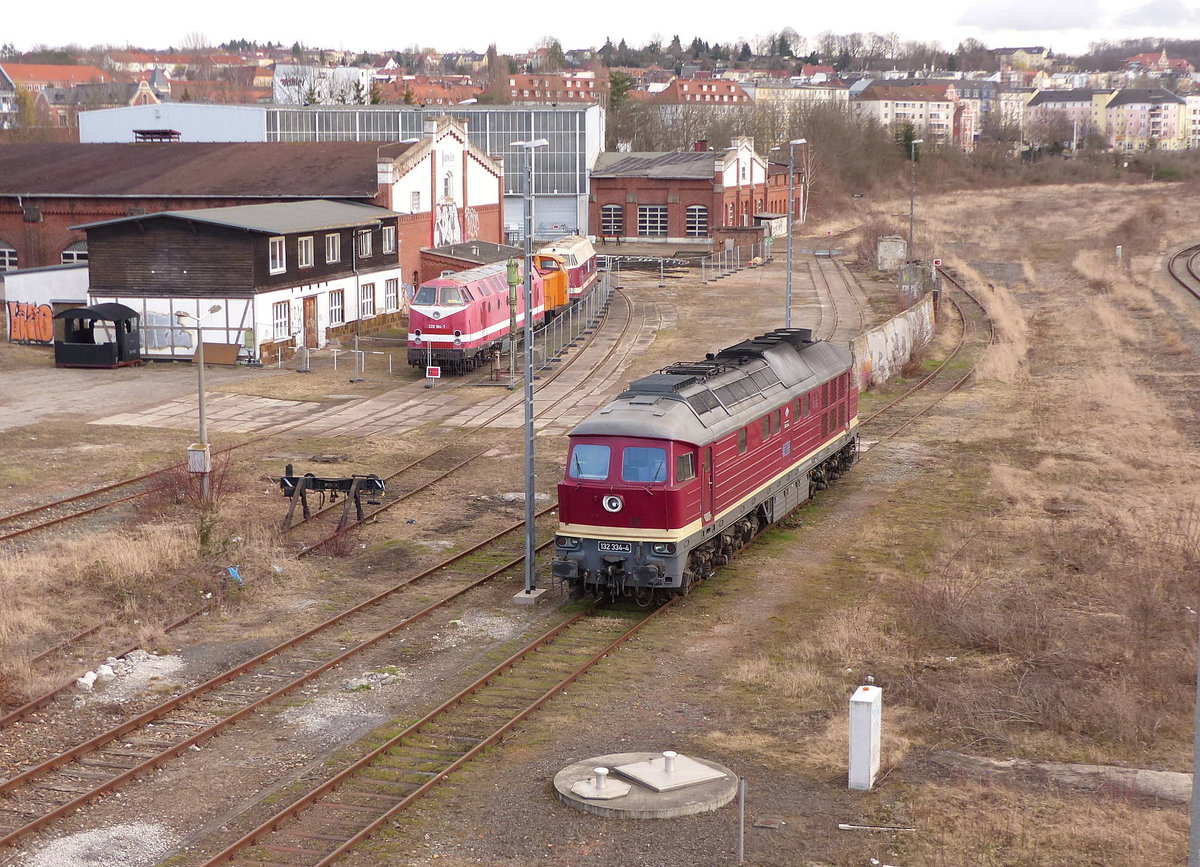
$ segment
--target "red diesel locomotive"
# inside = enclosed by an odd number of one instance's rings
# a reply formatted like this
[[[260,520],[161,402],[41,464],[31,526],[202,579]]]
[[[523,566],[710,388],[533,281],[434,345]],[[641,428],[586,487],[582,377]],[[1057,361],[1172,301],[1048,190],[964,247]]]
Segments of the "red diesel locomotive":
[[[507,262],[499,262],[441,276],[425,282],[417,290],[409,309],[408,334],[408,361],[411,366],[440,365],[455,370],[469,370],[487,359],[490,350],[508,336],[510,320]],[[532,274],[532,321],[536,327],[545,317],[543,278],[535,267]],[[518,285],[516,319],[518,329],[524,328],[524,290]],[[523,263],[518,263],[518,268],[523,271]],[[523,274],[519,278],[523,286]]]
[[[771,525],[849,468],[858,451],[857,388],[852,376],[852,355],[846,347],[812,339],[809,329],[781,329],[724,349],[700,362],[680,362],[630,384],[630,388],[572,430],[564,480],[558,485],[560,517],[552,574],[584,590],[646,597],[657,591],[681,592],[708,576],[765,527]]]

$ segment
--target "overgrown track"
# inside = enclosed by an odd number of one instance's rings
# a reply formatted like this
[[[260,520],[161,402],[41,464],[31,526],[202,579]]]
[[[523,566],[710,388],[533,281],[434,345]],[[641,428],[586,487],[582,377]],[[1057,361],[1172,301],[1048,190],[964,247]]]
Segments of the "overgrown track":
[[[524,537],[523,522],[518,522],[481,543],[370,598],[244,662],[85,741],[62,744],[79,726],[69,726],[72,710],[65,705],[24,724],[20,734],[23,744],[37,743],[46,749],[44,755],[31,757],[36,762],[0,783],[0,844],[11,845],[52,822],[165,763],[196,744],[208,740],[265,705],[280,699],[327,671],[354,658],[523,562]],[[509,557],[501,566],[484,570],[472,563],[493,563],[500,556]],[[541,511],[538,517],[552,525],[553,506]],[[539,550],[549,545],[553,526],[547,526]],[[346,649],[347,635],[364,636]],[[45,729],[45,734],[31,729],[34,725]]]
[[[204,863],[206,867],[232,863],[251,865],[282,862],[291,865],[327,865],[335,862],[435,786],[493,744],[673,604],[674,600],[633,621],[585,610],[550,630],[400,733],[382,743],[347,768],[294,797],[293,802]]]
[[[838,260],[828,256],[812,255],[810,269],[819,298],[823,293],[829,301],[828,305],[821,304],[822,315],[818,335],[827,340],[837,340],[840,334],[847,342],[866,328],[867,320],[864,305],[859,296],[861,292],[843,264]],[[826,306],[832,311],[832,321],[827,324],[824,317]]]
[[[941,270],[941,277],[964,299],[962,304],[945,291],[941,296],[940,305],[944,311],[947,306],[955,311],[960,323],[960,332],[955,346],[936,368],[926,374],[902,394],[861,421],[863,428],[871,432],[871,438],[881,442],[891,439],[960,388],[970,379],[983,352],[995,339],[994,328],[983,305],[965,287],[946,271]],[[918,394],[929,399],[919,402],[913,399]],[[962,360],[965,353],[973,358],[965,364]]]
[[[325,532],[299,549],[298,556],[305,556],[322,548],[346,532],[375,519],[380,514],[413,496],[426,490],[483,455],[491,446],[480,448],[464,447],[460,437],[455,442],[435,450],[391,472],[383,478],[393,487],[379,508],[365,510],[362,523],[354,518],[343,527]],[[72,689],[76,678],[84,672],[80,670],[73,673],[58,685],[0,717],[0,730],[47,705],[66,690]],[[604,355],[590,367],[596,371],[604,370],[619,349],[628,352],[632,344],[627,338],[635,323],[632,305],[623,293],[613,290],[625,315],[620,322],[620,332]],[[31,661],[37,663],[56,655],[89,658],[96,654],[80,647],[80,642],[102,630],[106,624],[98,623],[81,630],[70,638],[38,653]],[[554,382],[584,356],[583,350],[573,354],[535,387],[539,391]],[[330,512],[341,509],[344,504],[328,502],[311,513],[310,519],[295,521],[286,529],[290,532]],[[168,633],[204,614],[212,606],[205,605],[189,611],[163,628]],[[464,431],[465,435],[482,431],[510,410],[502,408]],[[605,305],[596,321],[585,333],[585,349],[590,341],[586,338],[608,322],[609,305]],[[400,493],[395,493],[396,481],[410,473],[426,476]],[[539,414],[551,411],[568,397],[564,395],[538,407]],[[116,652],[104,648],[103,655],[122,656],[138,647],[134,644]],[[230,448],[236,448],[266,439],[265,435]],[[294,429],[295,424],[279,431]]]
[[[389,495],[377,508],[365,510],[361,522],[356,518],[302,549],[298,556],[306,556],[328,545],[348,530],[371,521],[401,502],[425,490],[471,463],[493,447],[491,440],[481,449],[465,450],[461,444],[461,438],[490,429],[491,425],[512,411],[509,407],[503,407],[468,428],[462,428],[460,437],[453,443],[443,447],[385,476],[385,482],[390,483],[402,474],[425,465],[434,466],[452,456],[453,464],[436,476],[398,495]],[[620,334],[600,360],[593,363],[591,370],[601,370],[619,349],[629,349],[630,341],[626,339],[634,324],[633,306],[622,291],[614,289],[594,328],[605,322],[609,314],[612,295],[617,297],[625,311]],[[549,375],[535,385],[535,393],[542,391],[567,372],[584,353],[580,352],[572,355]],[[554,401],[535,406],[536,415],[540,416],[549,413],[569,396],[565,394]],[[314,518],[339,506],[331,503],[314,514]],[[494,431],[489,431],[489,436],[494,437]]]
[[[1168,273],[1182,288],[1200,301],[1200,243],[1179,251],[1170,257],[1168,261]]]

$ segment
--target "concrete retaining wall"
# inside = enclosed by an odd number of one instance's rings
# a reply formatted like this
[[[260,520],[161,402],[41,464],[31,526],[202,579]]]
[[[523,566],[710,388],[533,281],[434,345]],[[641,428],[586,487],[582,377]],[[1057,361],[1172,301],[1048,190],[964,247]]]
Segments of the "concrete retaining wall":
[[[898,374],[913,356],[934,337],[936,325],[934,294],[928,293],[911,307],[881,325],[852,340],[851,348],[855,361],[855,368],[859,389],[864,390],[881,383]]]

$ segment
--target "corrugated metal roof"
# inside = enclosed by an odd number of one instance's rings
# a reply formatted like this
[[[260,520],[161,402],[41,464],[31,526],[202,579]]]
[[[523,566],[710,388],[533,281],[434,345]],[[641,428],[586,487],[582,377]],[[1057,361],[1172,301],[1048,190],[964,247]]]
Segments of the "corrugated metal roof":
[[[0,146],[0,195],[152,198],[156,197],[285,198],[372,198],[378,193],[377,152],[395,158],[412,144],[367,142],[281,143],[250,143],[139,143],[135,144],[17,143]]]
[[[716,169],[716,153],[685,151],[681,152],[646,152],[638,153],[606,152],[601,154],[591,174],[593,178],[640,177],[645,178],[712,179]]]
[[[158,212],[70,227],[79,230],[131,222],[168,218],[199,222],[276,235],[344,228],[374,223],[386,217],[398,216],[397,212],[363,204],[322,200],[304,201]]]

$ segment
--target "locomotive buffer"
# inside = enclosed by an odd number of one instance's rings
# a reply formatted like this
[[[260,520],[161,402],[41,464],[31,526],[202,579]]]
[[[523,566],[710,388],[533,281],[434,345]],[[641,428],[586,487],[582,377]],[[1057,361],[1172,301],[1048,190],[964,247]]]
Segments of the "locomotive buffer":
[[[304,518],[311,518],[311,513],[307,497],[308,492],[329,493],[331,503],[336,502],[339,494],[344,496],[344,507],[338,526],[339,531],[348,524],[351,501],[355,507],[357,520],[361,522],[364,518],[362,499],[364,493],[368,496],[367,504],[377,505],[385,492],[385,482],[374,474],[335,478],[318,478],[311,472],[299,477],[294,475],[292,464],[288,464],[279,482],[283,495],[291,500],[287,514],[282,524],[284,531],[290,527],[298,499],[301,504]]]

